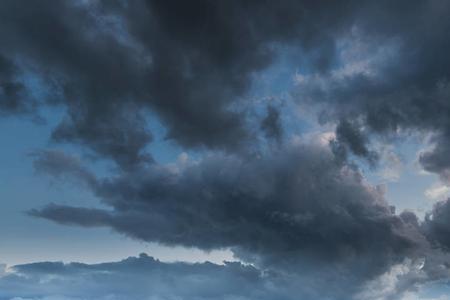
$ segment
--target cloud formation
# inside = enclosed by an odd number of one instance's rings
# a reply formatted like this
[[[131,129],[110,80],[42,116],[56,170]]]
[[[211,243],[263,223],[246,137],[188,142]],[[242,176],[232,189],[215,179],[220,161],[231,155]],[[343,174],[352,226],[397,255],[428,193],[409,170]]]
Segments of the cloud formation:
[[[47,0],[38,5],[23,1],[4,1],[1,5],[1,30],[0,65],[2,92],[1,110],[5,112],[25,112],[33,109],[21,91],[37,89],[27,80],[27,75],[40,79],[40,88],[50,92],[41,96],[39,104],[62,106],[66,111],[66,116],[54,130],[52,137],[53,141],[83,144],[103,157],[112,159],[122,167],[130,167],[149,160],[144,148],[153,138],[147,126],[150,111],[154,112],[165,126],[168,137],[187,147],[205,147],[215,149],[236,150],[252,140],[255,134],[248,126],[245,112],[238,103],[251,84],[252,75],[270,65],[281,45],[293,45],[308,58],[308,64],[319,70],[325,70],[332,64],[334,48],[332,36],[346,21],[347,5],[289,1],[277,3],[247,1],[243,3],[236,1],[221,3],[202,1],[187,3],[183,1],[99,1],[83,2],[61,1],[56,4]],[[320,19],[318,30],[310,28]]]
[[[276,284],[284,284],[282,279],[273,274],[265,274],[261,271],[253,267],[231,262],[219,266],[208,262],[195,264],[179,263],[164,263],[142,254],[138,257],[131,257],[119,262],[95,264],[91,265],[80,263],[64,264],[60,262],[45,262],[14,266],[13,271],[0,279],[0,299],[70,299],[74,300],[115,299],[193,299],[292,299],[294,298]]]
[[[317,105],[321,108],[321,122],[337,123],[338,140],[355,154],[373,160],[374,152],[368,148],[370,140],[377,137],[397,137],[411,133],[433,133],[435,148],[421,155],[420,161],[425,170],[439,174],[446,179],[450,164],[448,160],[449,148],[449,94],[450,62],[447,53],[450,47],[447,35],[450,23],[445,16],[450,10],[449,2],[441,1],[422,2],[418,1],[399,1],[393,4],[383,0],[376,3],[366,3],[365,7],[354,16],[355,22],[350,30],[337,38],[340,50],[338,51],[336,68],[324,74],[311,73],[299,77],[297,90],[294,94],[301,105],[307,103]]]
[[[426,170],[446,176],[448,145],[448,85],[449,71],[447,30],[450,22],[445,18],[450,6],[444,1],[419,2],[400,1],[393,5],[390,1],[347,1],[343,4],[288,0],[277,3],[247,1],[220,3],[197,1],[187,4],[182,1],[138,1],[44,2],[38,5],[17,1],[3,1],[2,8],[0,61],[1,109],[3,113],[35,113],[40,104],[62,106],[67,115],[53,131],[53,141],[78,143],[126,168],[153,161],[145,146],[153,140],[148,125],[152,111],[164,125],[168,137],[187,147],[234,151],[254,142],[255,130],[248,122],[242,101],[252,82],[252,76],[268,67],[287,48],[293,48],[300,67],[309,70],[297,96],[300,102],[326,103],[321,121],[338,122],[338,140],[357,155],[367,157],[373,164],[377,154],[368,148],[368,134],[392,135],[401,130],[432,131],[436,136],[436,148],[419,159]],[[269,136],[280,135],[273,108],[260,127]],[[32,100],[37,88],[26,79],[31,76],[40,79],[41,89],[51,91],[37,101]]]
[[[211,265],[164,264],[144,256],[106,265],[94,265],[46,263],[15,267],[17,274],[7,275],[1,282],[24,287],[22,295],[10,293],[4,297],[48,297],[41,288],[73,298],[109,297],[88,282],[92,275],[114,283],[145,265],[149,267],[134,277],[140,284],[146,277],[155,278],[155,289],[164,297],[235,299],[289,299],[299,294],[316,299],[348,299],[355,296],[373,299],[390,299],[419,283],[448,278],[449,200],[437,203],[422,223],[411,211],[396,214],[385,198],[382,189],[368,184],[349,154],[364,158],[374,167],[382,156],[372,146],[376,138],[387,139],[412,133],[432,134],[434,147],[421,154],[419,161],[425,170],[439,174],[444,181],[450,178],[450,117],[449,3],[444,1],[346,1],[341,3],[317,1],[122,1],[42,1],[38,3],[7,0],[0,3],[0,110],[2,116],[38,115],[43,107],[60,107],[66,112],[52,132],[51,141],[77,144],[99,157],[115,162],[117,168],[102,177],[85,166],[84,161],[57,150],[33,151],[35,170],[65,180],[76,180],[98,197],[107,209],[54,204],[30,210],[29,215],[68,225],[88,227],[107,227],[127,236],[144,241],[210,250],[227,248],[250,267],[241,264]],[[274,105],[251,107],[255,111],[265,110],[266,114],[254,125],[249,118],[245,101],[255,75],[263,71],[286,52],[294,52],[293,59],[303,69],[296,78],[298,87],[291,95],[300,106],[319,108],[319,123],[335,126],[335,139],[328,145],[312,141],[288,142],[280,109]],[[167,139],[174,140],[183,149],[205,150],[200,158],[165,166],[154,160],[148,148],[155,136],[149,124],[156,121],[161,123]],[[139,300],[150,291],[139,284],[136,288],[119,285],[116,295],[131,289]],[[376,291],[388,277],[397,283],[381,294],[362,291],[365,287]],[[180,278],[180,290],[172,291],[164,274]],[[260,134],[278,146],[266,149],[259,140]],[[40,276],[49,280],[31,290],[27,284],[43,281]],[[185,287],[193,284],[199,288],[200,297]],[[71,284],[89,286],[85,295]],[[201,272],[201,280],[191,279],[196,272]]]
[[[334,155],[329,147],[315,143],[303,144],[290,144],[271,155],[243,159],[235,155],[212,155],[201,160],[177,166],[153,165],[149,168],[108,178],[97,178],[81,165],[74,165],[71,158],[53,159],[67,154],[51,152],[40,152],[35,165],[39,170],[58,175],[65,173],[85,182],[110,210],[52,204],[29,212],[33,216],[48,219],[62,224],[89,227],[104,226],[131,237],[150,242],[199,248],[207,250],[228,248],[241,260],[259,268],[283,272],[301,278],[307,271],[308,278],[316,283],[334,280],[326,293],[333,293],[334,300],[352,296],[367,282],[374,279],[407,260],[413,261],[428,260],[424,274],[447,261],[446,255],[440,252],[441,241],[427,230],[427,234],[413,213],[405,212],[397,216],[384,198],[383,191],[368,184],[357,169]],[[436,278],[443,278],[448,271],[446,267]],[[430,240],[438,242],[436,248]]]
[[[206,262],[202,263],[162,262],[143,253],[137,257],[130,257],[121,261],[95,264],[51,262],[44,262],[13,266],[7,273],[0,277],[0,299],[5,300],[17,299],[38,300],[87,300],[102,299],[106,300],[145,299],[182,299],[193,300],[210,299],[225,300],[240,299],[244,300],[259,299],[273,300],[277,299],[288,300],[301,298],[322,300],[331,299],[382,300],[399,299],[403,300],[416,299],[430,300],[437,299],[448,299],[443,296],[437,298],[424,296],[420,291],[404,291],[411,283],[415,284],[426,280],[426,274],[423,270],[424,261],[413,262],[409,260],[392,266],[388,271],[360,288],[354,296],[339,293],[332,282],[318,282],[308,274],[290,274],[260,269],[237,262],[226,262],[222,265]]]

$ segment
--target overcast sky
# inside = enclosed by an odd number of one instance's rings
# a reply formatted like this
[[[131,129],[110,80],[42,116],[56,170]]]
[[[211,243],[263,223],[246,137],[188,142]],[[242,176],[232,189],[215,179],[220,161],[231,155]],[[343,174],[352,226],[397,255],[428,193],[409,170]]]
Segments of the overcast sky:
[[[0,300],[131,300],[135,299],[306,300],[447,300],[450,289],[450,75],[450,2],[442,0],[420,1],[250,1],[85,0],[49,1],[4,0],[0,2],[0,132]]]

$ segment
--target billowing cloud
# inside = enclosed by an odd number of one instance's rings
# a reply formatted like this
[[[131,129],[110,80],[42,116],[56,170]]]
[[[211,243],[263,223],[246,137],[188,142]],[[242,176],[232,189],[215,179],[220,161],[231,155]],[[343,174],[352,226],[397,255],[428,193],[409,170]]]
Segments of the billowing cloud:
[[[235,155],[214,155],[176,167],[160,165],[153,165],[149,168],[108,178],[97,178],[82,166],[73,164],[74,159],[52,159],[66,154],[44,151],[39,154],[35,166],[40,170],[59,175],[64,172],[86,182],[94,194],[100,198],[110,209],[89,208],[52,204],[29,212],[33,216],[44,218],[63,224],[90,227],[104,226],[131,237],[146,241],[172,245],[179,245],[207,250],[228,248],[241,260],[261,268],[300,276],[306,272],[309,278],[317,283],[335,278],[336,285],[329,285],[329,291],[336,294],[334,299],[345,298],[359,290],[362,284],[388,271],[393,265],[402,263],[406,258],[415,261],[430,256],[434,251],[414,214],[406,213],[395,215],[383,196],[383,191],[366,183],[359,171],[334,155],[328,147],[318,143],[306,144],[291,144],[270,155],[243,158]],[[439,263],[430,261],[426,270],[431,269]]]
[[[277,3],[259,2],[241,2],[214,3],[199,1],[187,4],[182,1],[156,1],[140,1],[46,2],[37,5],[18,1],[2,2],[0,60],[1,108],[4,113],[22,113],[36,111],[38,104],[59,105],[66,109],[66,116],[54,130],[51,138],[56,141],[80,143],[104,157],[112,159],[124,168],[152,160],[145,146],[152,141],[152,134],[147,125],[154,112],[164,125],[168,137],[187,147],[234,150],[254,141],[255,132],[248,123],[244,106],[239,104],[251,84],[252,74],[262,71],[288,46],[296,50],[299,66],[309,71],[301,85],[298,97],[300,102],[327,103],[322,119],[338,122],[338,139],[358,155],[368,157],[372,163],[377,155],[368,148],[368,139],[364,136],[372,133],[394,134],[401,130],[431,131],[436,133],[436,149],[422,157],[421,161],[427,170],[442,174],[446,168],[448,113],[448,43],[446,34],[449,23],[445,17],[449,7],[445,1],[419,2],[399,2],[393,5],[388,1],[348,1],[344,4],[288,0]],[[261,127],[266,134],[278,136],[280,127],[276,123],[273,108]],[[37,102],[32,100],[33,85],[26,79],[30,76],[40,79],[41,87],[50,91]]]
[[[99,157],[116,162],[117,167],[101,177],[85,166],[84,161],[57,150],[33,151],[36,170],[64,180],[77,180],[101,200],[105,208],[53,204],[29,210],[29,215],[67,225],[110,228],[119,233],[144,241],[203,249],[230,249],[238,259],[253,266],[237,264],[211,265],[162,264],[145,256],[105,265],[43,263],[16,267],[16,272],[0,280],[23,288],[23,294],[4,294],[8,297],[43,298],[60,294],[68,298],[122,297],[128,288],[139,300],[150,291],[142,282],[154,277],[154,297],[193,299],[288,299],[300,295],[315,299],[349,299],[353,297],[389,300],[423,282],[448,278],[449,201],[438,203],[422,223],[411,211],[396,214],[384,197],[383,189],[370,185],[348,154],[352,153],[374,165],[384,156],[372,148],[374,139],[388,140],[407,133],[432,134],[434,146],[418,158],[425,170],[439,174],[444,181],[450,177],[450,113],[449,4],[444,1],[348,1],[344,3],[315,1],[122,1],[42,1],[38,3],[7,0],[0,3],[0,110],[2,115],[38,115],[41,106],[62,107],[66,114],[52,132],[51,141],[79,144]],[[300,106],[320,108],[319,123],[335,127],[332,144],[307,141],[288,143],[281,113],[290,113],[271,105],[264,107],[245,102],[254,77],[287,51],[300,67],[297,90],[290,95]],[[152,118],[161,123],[167,138],[176,141],[183,150],[201,149],[200,157],[173,165],[161,165],[152,158],[148,145],[153,141]],[[90,281],[94,277],[108,282],[118,289],[107,295]],[[258,124],[250,122],[246,104],[255,112],[267,111]],[[118,282],[136,271],[137,286]],[[261,133],[278,147],[260,146]],[[176,277],[180,282],[180,289],[168,289]],[[200,279],[190,276],[201,268]],[[142,272],[138,270],[142,264],[150,267]],[[86,295],[78,287],[87,286]]]
[[[360,15],[356,14],[353,29],[338,38],[340,47],[336,67],[325,74],[307,74],[298,80],[298,90],[294,93],[301,106],[306,103],[318,105],[322,111],[320,117],[321,122],[337,123],[338,141],[347,146],[355,154],[373,160],[373,154],[368,147],[370,139],[381,136],[390,138],[409,133],[434,133],[435,148],[419,157],[423,167],[428,171],[437,173],[445,177],[449,166],[449,96],[450,61],[447,54],[450,48],[447,32],[450,25],[448,18],[444,17],[450,10],[449,4],[444,1],[419,2],[396,2],[395,6],[382,1],[367,5]]]
[[[352,9],[346,5],[312,3],[308,1],[256,2],[250,1],[243,3],[236,1],[221,3],[206,1],[154,1],[96,1],[84,2],[61,1],[57,3],[48,0],[38,4],[18,1],[4,1],[1,5],[1,30],[0,65],[2,93],[1,111],[20,112],[30,110],[30,101],[25,101],[21,91],[25,88],[32,89],[33,85],[26,81],[26,75],[40,79],[41,88],[49,91],[39,103],[61,106],[66,109],[66,116],[54,130],[52,137],[55,141],[83,144],[103,157],[114,159],[121,167],[129,167],[150,160],[144,147],[153,139],[147,125],[150,111],[157,115],[166,128],[168,137],[187,147],[203,147],[228,150],[239,148],[253,139],[254,132],[246,125],[245,111],[239,108],[239,100],[250,86],[252,75],[270,65],[280,45],[293,45],[308,58],[308,64],[319,70],[326,70],[333,63],[334,43],[331,33],[337,31],[348,20],[344,18]],[[20,82],[13,81],[15,73],[21,78]]]

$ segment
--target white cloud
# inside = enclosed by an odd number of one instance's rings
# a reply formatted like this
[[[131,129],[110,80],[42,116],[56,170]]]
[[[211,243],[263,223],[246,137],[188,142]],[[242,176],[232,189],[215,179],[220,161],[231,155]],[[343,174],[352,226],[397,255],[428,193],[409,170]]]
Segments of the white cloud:
[[[424,192],[425,196],[429,199],[434,201],[438,201],[446,199],[448,196],[450,191],[450,187],[444,184],[440,183],[435,183],[437,184],[434,184]]]
[[[361,293],[357,295],[355,299],[362,300],[381,300],[396,299],[408,300],[412,299],[419,300],[418,295],[414,292],[412,292],[408,289],[426,278],[426,273],[422,271],[425,264],[425,259],[418,259],[414,261],[407,259],[403,263],[392,266],[390,270],[366,284]]]

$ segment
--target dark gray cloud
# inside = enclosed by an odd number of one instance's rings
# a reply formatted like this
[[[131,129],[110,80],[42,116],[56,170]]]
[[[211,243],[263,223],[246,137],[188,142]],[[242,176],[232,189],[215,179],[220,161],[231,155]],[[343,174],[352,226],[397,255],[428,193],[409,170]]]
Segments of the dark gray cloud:
[[[416,218],[405,215],[394,215],[380,190],[367,184],[359,172],[336,157],[326,146],[314,145],[289,145],[275,153],[249,159],[233,155],[215,155],[177,167],[154,165],[148,168],[115,177],[91,180],[95,176],[85,171],[81,172],[82,166],[67,164],[55,165],[54,152],[42,152],[36,163],[38,168],[57,173],[64,169],[70,174],[85,178],[94,193],[108,206],[110,210],[84,208],[53,204],[29,212],[34,216],[48,219],[63,224],[76,225],[88,227],[101,226],[109,227],[125,235],[145,241],[199,248],[205,250],[229,248],[242,260],[253,263],[257,266],[290,273],[296,275],[306,272],[317,282],[321,282],[318,278],[334,279],[337,286],[331,285],[329,291],[343,296],[351,294],[358,290],[364,282],[386,272],[392,265],[400,263],[406,258],[415,259],[428,255],[429,247],[427,240],[422,234]],[[346,289],[339,287],[345,281]]]
[[[132,96],[137,96],[138,87],[143,81],[136,79],[144,74],[142,64],[137,58],[138,53],[132,46],[120,41],[111,27],[117,24],[96,14],[95,5],[91,5],[66,1],[55,3],[49,1],[37,4],[14,1],[6,1],[1,4],[1,16],[2,22],[0,33],[2,44],[0,51],[5,58],[22,66],[22,71],[31,73],[31,76],[38,78],[51,92],[42,102],[54,105],[62,105],[67,111],[66,117],[53,133],[54,140],[82,143],[105,157],[115,159],[120,165],[129,166],[145,157],[141,152],[145,144],[151,140],[151,135],[146,131],[142,113],[126,99]]]
[[[424,168],[429,171],[441,174],[447,170],[450,164],[445,158],[448,154],[449,133],[449,98],[450,59],[447,54],[450,48],[448,33],[450,22],[445,16],[450,12],[450,4],[445,1],[432,1],[428,2],[416,1],[399,1],[394,4],[390,2],[379,1],[365,5],[356,15],[352,30],[337,38],[342,46],[339,51],[336,68],[326,74],[318,75],[306,75],[301,81],[296,95],[301,104],[310,103],[319,104],[323,111],[321,117],[321,122],[338,122],[345,120],[344,124],[341,122],[337,129],[340,140],[346,143],[355,154],[365,156],[370,158],[373,154],[367,146],[372,136],[396,136],[407,133],[435,133],[436,147],[421,158]],[[356,131],[343,129],[351,129],[346,124],[358,124],[358,128],[364,128],[363,135],[355,135]]]
[[[30,156],[36,160],[33,161],[34,169],[41,174],[48,174],[53,177],[61,179],[62,177],[75,178],[75,179],[80,178],[82,183],[87,183],[89,187],[96,184],[96,180],[95,176],[81,165],[81,160],[74,156],[68,155],[61,151],[55,150],[41,150],[30,153]]]
[[[306,1],[91,1],[43,1],[36,3],[15,0],[0,3],[0,111],[9,115],[39,112],[38,104],[65,108],[65,117],[52,133],[52,141],[82,144],[102,158],[112,159],[121,167],[111,175],[100,179],[79,161],[59,151],[37,151],[35,169],[59,178],[74,178],[88,187],[110,209],[100,209],[53,204],[30,211],[30,215],[69,225],[92,227],[103,226],[139,240],[204,249],[230,248],[238,258],[266,271],[282,273],[285,284],[309,283],[329,299],[348,299],[359,292],[362,285],[377,279],[397,265],[426,258],[425,277],[438,278],[447,272],[446,253],[440,251],[447,248],[447,203],[438,205],[422,225],[412,213],[393,214],[380,189],[369,185],[355,166],[345,162],[349,151],[375,164],[378,156],[370,147],[373,136],[396,136],[404,132],[434,133],[435,148],[423,153],[420,160],[425,169],[449,179],[450,117],[449,3],[444,1],[350,1],[340,2]],[[332,150],[316,144],[288,145],[262,152],[242,104],[254,75],[268,67],[285,48],[298,53],[299,63],[307,72],[298,78],[299,86],[296,96],[301,105],[318,105],[322,110],[319,121],[337,124]],[[154,139],[147,123],[155,114],[170,138],[187,148],[206,148],[216,151],[200,159],[174,165],[158,165],[145,148]],[[279,143],[282,139],[282,116],[276,107],[268,106],[266,116],[256,129]],[[16,268],[33,279],[33,271],[70,273],[102,266],[44,264]],[[37,78],[48,94],[37,102],[29,95],[34,86],[27,81],[28,75]],[[255,291],[270,285],[259,270],[239,265],[243,269],[252,270]],[[249,144],[263,154],[241,153]],[[230,293],[230,298],[260,298],[255,294],[237,295]],[[221,290],[220,299],[227,299],[229,290]],[[293,294],[267,298],[289,299]],[[161,270],[167,266],[149,260]],[[24,279],[11,274],[8,280]],[[40,297],[37,289],[29,297]],[[318,287],[327,283],[325,292]],[[233,285],[230,290],[243,290]],[[226,271],[228,267],[212,267]]]
[[[283,130],[280,118],[280,111],[275,107],[271,105],[268,105],[266,109],[267,109],[267,113],[265,117],[262,119],[260,126],[261,128],[264,132],[267,138],[271,139],[275,139],[277,142],[281,142],[283,135]]]
[[[206,1],[156,1],[142,1],[44,2],[38,5],[17,1],[2,2],[0,64],[2,88],[2,112],[21,112],[34,110],[35,104],[25,98],[26,80],[17,81],[17,75],[28,72],[41,79],[55,94],[40,102],[63,105],[67,111],[66,117],[51,135],[55,141],[82,143],[102,156],[114,159],[120,166],[127,167],[152,160],[144,148],[153,138],[147,127],[147,110],[155,111],[167,129],[167,136],[188,147],[208,147],[216,149],[235,149],[253,141],[254,134],[247,124],[245,111],[240,109],[239,102],[251,84],[252,75],[268,67],[283,47],[296,47],[300,65],[325,79],[322,84],[302,86],[300,99],[306,96],[316,102],[327,101],[327,118],[333,120],[357,120],[367,125],[366,133],[395,133],[400,129],[426,130],[435,132],[444,140],[448,135],[448,72],[450,64],[447,55],[449,44],[446,34],[450,23],[446,17],[449,7],[445,1],[420,2],[398,1],[395,5],[388,1],[346,1],[342,3],[285,0],[277,3],[253,1],[217,3]],[[355,131],[341,124],[340,139],[359,155],[367,155],[372,161],[374,153],[361,144],[355,144]],[[331,76],[341,64],[358,58],[369,66],[347,76]],[[433,169],[431,160],[441,161],[437,156],[443,143],[437,143],[436,155],[428,155],[426,165]],[[342,49],[356,48],[367,47],[358,52],[342,57]]]
[[[101,156],[114,159],[120,166],[127,167],[152,160],[144,148],[153,138],[147,127],[148,110],[155,111],[167,130],[167,136],[188,147],[208,147],[216,149],[236,149],[254,141],[254,133],[247,124],[245,111],[240,109],[239,102],[251,84],[252,75],[268,67],[283,47],[294,46],[300,54],[299,65],[323,76],[326,84],[302,86],[301,98],[306,95],[316,103],[324,101],[335,105],[327,106],[327,119],[342,120],[353,119],[368,126],[364,133],[395,133],[399,129],[429,130],[437,132],[443,138],[447,137],[448,93],[448,44],[446,33],[449,26],[446,16],[448,4],[440,0],[428,3],[399,1],[394,5],[388,1],[332,3],[288,0],[275,3],[254,1],[215,3],[204,1],[154,1],[73,2],[65,1],[56,4],[45,1],[39,5],[10,1],[2,2],[2,15],[0,61],[3,112],[20,113],[34,111],[37,105],[27,95],[27,81],[16,77],[29,71],[54,93],[42,102],[61,105],[67,109],[67,116],[53,132],[54,141],[82,143]],[[328,77],[342,63],[346,64],[351,55],[342,60],[342,41],[351,37],[349,48],[367,47],[355,55],[372,62],[373,69],[338,78]],[[341,123],[340,140],[358,154],[374,160],[374,153],[360,142],[355,144],[355,131]],[[263,127],[266,134],[275,127],[269,125],[273,112]],[[435,160],[430,152],[426,160]]]
[[[447,133],[441,134],[436,135],[433,139],[435,145],[432,149],[426,151],[420,154],[419,160],[424,169],[430,172],[436,173],[440,175],[441,179],[447,182],[450,182],[450,163],[449,159],[450,147],[450,137]]]
[[[31,99],[26,97],[27,95],[25,87],[20,81],[18,71],[15,65],[0,54],[0,114],[13,115],[29,113],[33,112],[35,108],[35,103]]]
[[[434,207],[432,211],[427,214],[426,219],[423,225],[424,229],[427,233],[430,239],[430,241],[447,250],[450,250],[450,240],[449,236],[450,230],[450,200],[448,199],[442,202],[438,202]]]
[[[347,157],[347,146],[351,152],[358,156],[364,157],[373,165],[377,162],[378,158],[378,154],[375,152],[369,149],[368,143],[369,143],[367,136],[363,132],[359,125],[354,122],[350,122],[346,120],[341,120],[338,124],[336,131],[336,138],[333,142],[334,151],[338,154],[344,155],[344,157]]]
[[[0,49],[3,96],[0,107],[3,111],[20,112],[31,107],[21,93],[23,86],[31,88],[26,80],[19,84],[11,80],[14,65],[20,72],[32,74],[50,93],[39,102],[66,108],[66,117],[54,131],[52,137],[56,141],[83,144],[103,157],[114,159],[121,167],[132,167],[151,160],[144,147],[153,139],[147,127],[148,110],[156,112],[166,129],[168,137],[187,147],[204,147],[227,150],[241,148],[254,139],[254,132],[248,128],[245,111],[239,108],[239,98],[244,95],[251,83],[252,75],[270,65],[278,50],[284,44],[293,45],[308,58],[308,65],[319,70],[326,70],[333,62],[335,45],[331,34],[348,22],[345,17],[351,10],[350,5],[304,1],[282,1],[278,3],[251,1],[230,1],[218,3],[207,1],[101,1],[83,2],[61,1],[57,3],[46,1],[37,4],[18,1],[5,1],[1,3]]]

